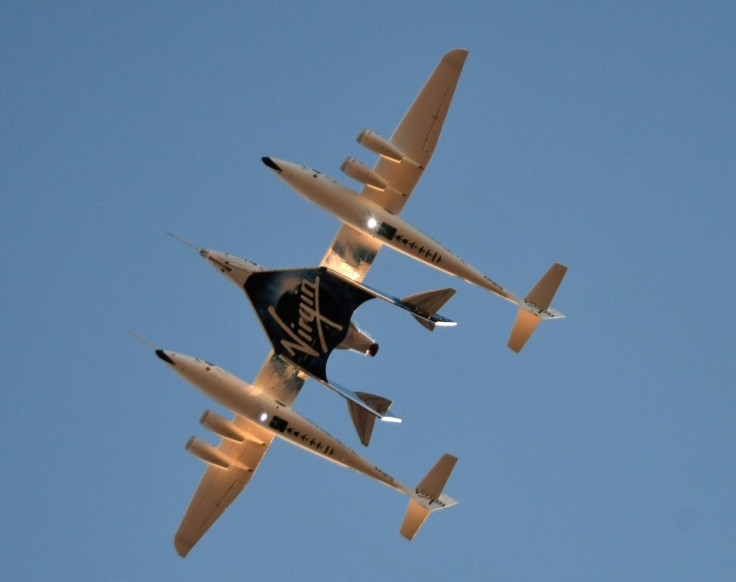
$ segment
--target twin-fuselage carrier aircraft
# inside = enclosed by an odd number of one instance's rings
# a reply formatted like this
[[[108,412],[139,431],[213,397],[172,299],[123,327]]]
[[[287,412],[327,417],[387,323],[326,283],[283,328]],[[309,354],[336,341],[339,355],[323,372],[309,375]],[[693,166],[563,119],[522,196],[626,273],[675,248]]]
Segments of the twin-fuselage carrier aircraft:
[[[385,245],[427,264],[485,288],[520,306],[508,345],[518,353],[541,320],[565,317],[549,306],[567,268],[556,263],[522,300],[398,217],[433,154],[468,52],[464,49],[446,53],[388,141],[365,129],[357,140],[380,157],[373,170],[349,157],[341,170],[365,185],[359,194],[310,168],[265,156],[262,161],[296,191],[334,215],[343,223],[318,267],[273,271],[236,256],[200,248],[198,253],[243,290],[251,302],[273,347],[252,385],[203,360],[156,348],[156,354],[175,372],[235,414],[231,421],[207,410],[200,423],[222,438],[217,448],[195,437],[187,443],[187,449],[208,465],[175,536],[175,547],[180,556],[185,556],[249,482],[275,436],[322,457],[362,473],[409,496],[409,504],[399,533],[411,540],[432,511],[456,504],[443,490],[457,459],[446,453],[414,489],[406,486],[294,411],[291,407],[308,375],[345,397],[361,442],[368,445],[375,419],[399,420],[387,413],[391,400],[364,392],[353,392],[327,379],[326,362],[333,349],[346,348],[375,356],[378,344],[351,321],[352,313],[365,301],[377,297],[408,311],[428,329],[454,323],[436,313],[455,291],[446,288],[398,299],[362,284],[379,249]]]
[[[399,533],[411,540],[431,512],[451,506],[457,502],[442,492],[457,459],[445,453],[414,489],[407,486],[357,453],[311,421],[298,414],[292,407],[274,397],[274,385],[256,382],[252,385],[207,361],[157,348],[155,354],[179,375],[221,405],[235,413],[235,418],[229,420],[209,410],[202,415],[200,423],[221,437],[220,445],[216,447],[194,436],[186,443],[186,450],[205,462],[208,466],[175,537],[175,548],[183,558],[245,486],[257,468],[275,436],[326,459],[364,474],[408,496],[410,501]]]

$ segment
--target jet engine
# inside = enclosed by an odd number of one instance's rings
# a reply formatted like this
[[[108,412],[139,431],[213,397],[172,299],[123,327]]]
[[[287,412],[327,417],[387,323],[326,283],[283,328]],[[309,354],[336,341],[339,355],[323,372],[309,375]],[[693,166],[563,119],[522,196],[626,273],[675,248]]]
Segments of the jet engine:
[[[382,191],[386,189],[387,185],[386,181],[375,172],[356,159],[347,157],[341,166],[341,170],[350,177],[374,189]]]
[[[207,409],[199,420],[201,424],[216,434],[228,440],[241,443],[246,439],[246,435],[235,425],[221,416]]]
[[[366,355],[374,356],[377,354],[379,346],[375,341],[355,324],[351,320],[347,335],[337,347],[337,349],[350,349]]]
[[[186,450],[196,457],[210,465],[223,469],[228,469],[231,467],[246,469],[244,465],[221,451],[217,448],[202,440],[196,437],[192,437],[186,444]]]
[[[397,163],[401,162],[406,156],[402,151],[389,141],[372,131],[367,129],[363,129],[356,138],[361,145],[385,158]]]

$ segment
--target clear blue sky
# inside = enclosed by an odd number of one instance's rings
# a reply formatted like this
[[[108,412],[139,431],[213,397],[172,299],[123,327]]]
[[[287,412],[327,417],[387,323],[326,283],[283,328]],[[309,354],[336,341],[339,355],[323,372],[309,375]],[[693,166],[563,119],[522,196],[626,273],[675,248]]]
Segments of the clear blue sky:
[[[736,185],[736,8],[732,2],[331,2],[133,3],[4,3],[0,11],[0,240],[3,246],[0,321],[2,477],[0,481],[0,569],[7,580],[259,579],[444,580],[734,580],[736,576],[736,374],[734,328]],[[267,353],[268,343],[244,296],[164,231],[274,267],[316,265],[337,228],[337,222],[292,193],[260,163],[263,154],[301,162],[340,178],[339,165],[347,154],[374,162],[353,139],[364,126],[388,136],[444,52],[462,46],[470,52],[438,149],[403,216],[512,290],[523,294],[554,260],[571,268],[554,303],[569,319],[542,325],[520,356],[504,347],[515,311],[500,299],[384,249],[366,282],[397,295],[455,284],[460,291],[443,312],[461,325],[429,334],[403,313],[374,301],[359,309],[356,319],[382,343],[375,360],[339,352],[330,361],[329,376],[346,385],[391,397],[405,424],[378,427],[366,456],[405,482],[415,483],[446,450],[460,458],[447,490],[461,504],[432,517],[411,544],[397,534],[407,500],[388,488],[280,442],[274,444],[246,491],[184,561],[175,554],[171,539],[202,473],[202,465],[183,450],[189,435],[208,436],[196,421],[210,403],[122,331],[129,327],[166,348],[207,358],[251,381]],[[358,449],[343,400],[310,381],[294,407]]]

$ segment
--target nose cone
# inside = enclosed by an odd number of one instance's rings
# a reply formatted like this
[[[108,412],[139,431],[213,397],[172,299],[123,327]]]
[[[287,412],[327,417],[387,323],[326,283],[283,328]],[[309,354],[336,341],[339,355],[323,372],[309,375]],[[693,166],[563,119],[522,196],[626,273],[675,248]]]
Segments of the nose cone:
[[[268,167],[273,170],[280,173],[282,172],[282,168],[277,165],[273,160],[272,158],[265,156],[262,159],[263,163]]]
[[[174,361],[167,352],[161,349],[157,349],[155,352],[158,357],[169,365],[174,366],[176,365]]]
[[[228,253],[207,249],[201,249],[199,252],[202,257],[209,262],[211,266],[228,278],[232,282],[241,289],[250,275],[255,272],[263,270],[261,266],[251,261],[237,257]]]

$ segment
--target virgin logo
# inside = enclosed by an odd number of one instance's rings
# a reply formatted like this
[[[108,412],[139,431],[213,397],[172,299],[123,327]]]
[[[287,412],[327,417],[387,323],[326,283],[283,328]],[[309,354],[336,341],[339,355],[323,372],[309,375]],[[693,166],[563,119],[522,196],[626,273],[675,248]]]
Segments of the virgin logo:
[[[269,306],[267,310],[274,320],[289,338],[280,339],[281,347],[293,357],[299,352],[315,357],[328,352],[328,347],[325,337],[325,329],[331,328],[339,332],[343,330],[343,326],[331,320],[320,313],[320,277],[316,275],[314,282],[302,279],[298,291],[299,296],[298,315],[295,322],[287,324],[281,317],[273,306]],[[319,342],[317,346],[322,352],[317,351],[314,346],[316,338]]]

